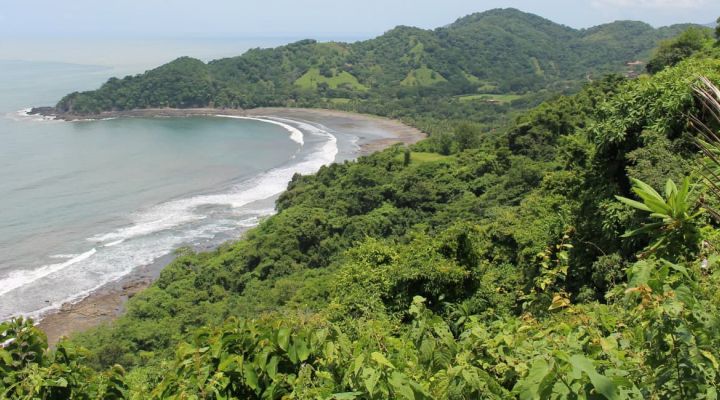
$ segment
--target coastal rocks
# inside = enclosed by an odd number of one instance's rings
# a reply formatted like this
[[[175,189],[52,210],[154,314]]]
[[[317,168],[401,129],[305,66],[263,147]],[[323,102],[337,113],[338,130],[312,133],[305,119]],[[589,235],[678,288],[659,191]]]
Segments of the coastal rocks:
[[[57,117],[59,113],[58,113],[56,108],[54,107],[33,107],[27,113],[27,115],[36,115],[46,117]]]

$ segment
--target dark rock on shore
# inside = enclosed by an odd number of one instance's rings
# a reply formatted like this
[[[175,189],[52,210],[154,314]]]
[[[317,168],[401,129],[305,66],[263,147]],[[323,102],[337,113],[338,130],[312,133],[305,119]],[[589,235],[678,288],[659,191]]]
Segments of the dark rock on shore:
[[[54,107],[34,107],[27,113],[31,115],[53,116],[57,116],[58,114],[57,109]]]

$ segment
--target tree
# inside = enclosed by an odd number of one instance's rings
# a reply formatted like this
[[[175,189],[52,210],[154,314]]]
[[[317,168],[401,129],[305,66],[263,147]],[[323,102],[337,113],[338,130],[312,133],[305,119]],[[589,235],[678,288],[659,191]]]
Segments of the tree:
[[[451,153],[452,143],[452,138],[449,134],[445,133],[439,133],[433,136],[437,145],[437,152],[443,155],[448,155]]]
[[[458,146],[458,151],[463,151],[477,146],[479,140],[479,136],[480,132],[478,128],[472,124],[466,123],[462,123],[455,129],[454,136]]]
[[[676,38],[661,42],[653,57],[648,63],[646,68],[649,73],[654,74],[669,66],[675,65],[681,61],[704,48],[707,42],[711,39],[710,35],[710,31],[704,28],[697,28],[693,27],[688,29]]]

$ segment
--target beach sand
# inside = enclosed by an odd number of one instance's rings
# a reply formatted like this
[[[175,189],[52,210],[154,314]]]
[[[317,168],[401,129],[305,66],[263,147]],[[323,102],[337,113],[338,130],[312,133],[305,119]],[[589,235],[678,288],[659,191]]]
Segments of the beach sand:
[[[424,138],[425,134],[398,121],[380,117],[332,110],[288,108],[259,108],[250,110],[201,109],[151,109],[117,112],[108,112],[93,117],[93,119],[125,117],[179,117],[224,115],[258,117],[275,117],[317,123],[337,132],[348,132],[358,136],[358,150],[354,157],[366,155],[398,143],[412,144]],[[151,285],[166,265],[172,261],[174,255],[167,255],[151,264],[137,269],[129,275],[117,281],[104,286],[78,302],[65,304],[59,310],[45,315],[38,325],[47,335],[49,344],[53,346],[62,338],[112,321],[122,314],[127,300]],[[78,118],[63,116],[67,120],[81,120],[90,118]]]

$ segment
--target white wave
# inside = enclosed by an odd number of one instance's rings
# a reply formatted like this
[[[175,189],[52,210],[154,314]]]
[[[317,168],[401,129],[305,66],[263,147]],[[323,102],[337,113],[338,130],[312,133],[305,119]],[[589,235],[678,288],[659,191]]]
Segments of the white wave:
[[[233,220],[222,220],[197,228],[184,231],[171,231],[158,237],[146,238],[126,242],[110,248],[102,247],[94,256],[76,264],[66,270],[60,275],[49,276],[32,286],[20,288],[20,295],[29,298],[39,298],[35,293],[42,292],[40,299],[51,299],[31,311],[4,314],[0,302],[0,320],[22,315],[38,321],[45,315],[60,308],[64,305],[77,303],[103,287],[124,277],[140,266],[150,265],[179,246],[198,239],[212,239],[219,233],[238,229],[231,227]]]
[[[247,209],[240,210],[235,213],[235,215],[241,216],[250,214],[253,215],[263,216],[272,214],[275,212],[275,208],[269,207],[271,208],[251,209]]]
[[[57,119],[53,116],[48,116],[37,114],[30,114],[33,108],[25,108],[13,113],[7,115],[8,118],[18,121],[44,121],[48,122],[51,121],[55,122],[62,121]]]
[[[0,280],[0,295],[4,294],[35,281],[87,259],[96,253],[96,249],[94,248],[90,250],[62,263],[48,265],[32,270],[13,271],[4,278]]]
[[[78,256],[78,254],[57,254],[53,255],[50,255],[49,258],[54,259],[68,259],[73,258]]]
[[[217,117],[237,119],[252,120],[260,121],[277,125],[282,127],[286,129],[290,134],[290,139],[304,146],[304,136],[302,132],[298,129],[288,124],[276,121],[267,117],[248,117],[240,116],[220,115],[216,115]]]
[[[89,242],[103,242],[110,241],[112,242],[104,245],[110,245],[115,242],[122,241],[131,238],[150,234],[168,229],[191,222],[201,220],[207,217],[193,213],[193,207],[189,207],[181,200],[177,200],[159,205],[149,210],[136,215],[132,225],[117,230],[113,232],[93,236],[87,239]]]
[[[237,221],[237,225],[241,227],[244,227],[249,228],[258,225],[260,218],[257,216],[253,216],[255,217],[248,218],[241,220]]]
[[[61,263],[44,266],[31,271],[16,271],[0,280],[0,318],[16,315],[20,309],[22,315],[39,317],[66,304],[80,301],[93,292],[170,253],[179,246],[189,243],[198,243],[197,239],[223,240],[216,235],[223,232],[241,232],[259,223],[264,216],[272,214],[275,210],[259,203],[255,210],[245,206],[260,200],[267,199],[284,191],[295,173],[306,174],[314,173],[322,166],[333,162],[338,153],[337,138],[320,127],[302,123],[297,123],[305,133],[321,138],[322,142],[311,147],[309,154],[300,154],[297,162],[265,172],[253,179],[236,186],[226,193],[203,195],[167,202],[135,214],[131,225],[90,239],[105,244]],[[232,208],[224,212],[228,217],[218,221],[199,208],[208,205],[226,205]],[[207,223],[194,223],[207,218]]]
[[[88,122],[107,121],[114,120],[120,118],[118,117],[106,117],[102,118],[85,118],[74,120],[71,122],[78,123]]]
[[[224,205],[237,208],[277,195],[286,189],[288,183],[294,174],[310,174],[315,172],[322,166],[333,162],[338,152],[337,141],[336,137],[321,128],[308,124],[292,121],[311,134],[324,137],[326,141],[318,150],[307,156],[305,160],[287,167],[273,169],[249,181],[237,186],[227,193],[203,195],[166,202],[136,215],[132,225],[117,230],[109,233],[97,235],[87,239],[93,242],[101,242],[123,240],[146,235],[169,229],[206,218],[207,217],[194,211],[201,206]]]

